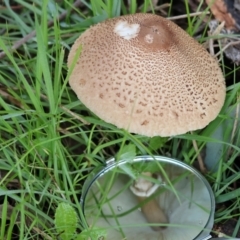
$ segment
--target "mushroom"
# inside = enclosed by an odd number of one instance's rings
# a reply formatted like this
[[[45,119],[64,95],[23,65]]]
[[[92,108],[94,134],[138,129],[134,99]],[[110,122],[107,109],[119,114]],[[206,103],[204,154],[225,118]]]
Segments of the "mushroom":
[[[159,206],[155,198],[150,198],[150,200],[145,201],[158,189],[159,185],[151,183],[148,179],[144,178],[144,176],[151,177],[153,177],[157,179],[162,182],[161,176],[154,174],[150,172],[143,172],[141,176],[137,178],[132,186],[130,186],[131,191],[136,195],[141,205],[141,210],[144,215],[149,223],[159,224],[159,223],[163,224],[167,224],[168,223],[168,219],[164,212]],[[166,226],[158,226],[152,225],[151,228],[156,231],[166,228]]]
[[[226,91],[224,77],[215,59],[198,43],[185,32],[171,21],[156,15],[139,13],[110,19],[96,25],[85,31],[75,42],[71,49],[68,59],[68,66],[70,66],[78,49],[82,47],[79,59],[75,65],[69,80],[71,86],[83,104],[105,121],[113,124],[120,128],[126,129],[130,132],[150,136],[172,136],[203,128],[216,118],[224,102]]]
[[[80,56],[75,65],[69,80],[71,86],[83,104],[102,119],[130,132],[140,134],[151,137],[156,136],[172,136],[203,128],[216,118],[222,108],[225,98],[226,90],[224,78],[216,60],[197,42],[173,22],[159,16],[151,14],[138,13],[132,15],[122,16],[107,20],[92,27],[84,32],[75,42],[71,49],[68,59],[68,67],[72,65],[79,48],[81,47]],[[153,222],[165,222],[166,217],[153,219],[151,215],[154,211],[152,207],[157,208],[156,202],[152,200],[145,205],[151,210],[146,212],[146,207],[141,207],[147,219]],[[158,211],[162,211],[158,205]]]

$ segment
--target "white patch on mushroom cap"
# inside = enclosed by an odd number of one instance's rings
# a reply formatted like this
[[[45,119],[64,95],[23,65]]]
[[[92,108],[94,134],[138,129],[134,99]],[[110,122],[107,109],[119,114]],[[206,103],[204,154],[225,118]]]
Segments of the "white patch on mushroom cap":
[[[121,37],[127,40],[129,40],[136,37],[138,34],[140,30],[140,25],[138,24],[130,24],[126,21],[118,21],[115,26],[114,28],[114,32]]]
[[[144,38],[145,42],[149,44],[151,44],[153,41],[153,35],[151,34],[147,34]]]

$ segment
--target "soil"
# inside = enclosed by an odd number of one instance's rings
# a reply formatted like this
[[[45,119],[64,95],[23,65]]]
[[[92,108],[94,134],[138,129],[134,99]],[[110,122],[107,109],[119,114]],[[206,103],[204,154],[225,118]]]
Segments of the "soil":
[[[230,219],[225,222],[217,223],[219,224],[214,224],[213,230],[215,232],[211,234],[213,237],[217,237],[232,236],[237,223],[237,219]],[[236,237],[240,238],[240,234],[239,230],[236,236]]]

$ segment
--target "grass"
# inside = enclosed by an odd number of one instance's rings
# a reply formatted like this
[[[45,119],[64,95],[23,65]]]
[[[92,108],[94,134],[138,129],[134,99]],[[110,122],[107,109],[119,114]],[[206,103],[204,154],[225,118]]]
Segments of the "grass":
[[[234,121],[225,128],[223,139],[212,138],[212,133],[223,123],[232,119],[229,112],[234,108],[239,107],[240,82],[237,78],[239,74],[239,67],[234,64],[227,64],[223,54],[220,55],[220,64],[226,77],[230,78],[227,90],[227,97],[223,108],[217,119],[202,130],[170,138],[164,138],[156,137],[151,139],[143,136],[133,135],[100,120],[83,105],[79,101],[68,85],[69,73],[66,64],[67,55],[71,46],[76,38],[91,25],[112,17],[122,14],[150,11],[154,13],[154,4],[149,0],[145,0],[141,6],[136,0],[132,0],[129,9],[123,1],[107,0],[100,0],[82,1],[83,5],[71,12],[73,1],[69,0],[59,1],[46,0],[42,1],[36,0],[30,2],[19,0],[12,2],[4,0],[0,10],[0,48],[7,54],[0,62],[0,218],[0,239],[57,239],[58,233],[54,224],[54,216],[57,206],[61,203],[67,203],[74,207],[80,217],[82,212],[79,200],[84,182],[92,170],[103,165],[107,159],[113,156],[129,159],[136,155],[149,154],[168,155],[191,165],[196,161],[200,151],[210,142],[223,146],[223,150],[219,156],[219,166],[216,172],[209,172],[205,175],[213,189],[216,198],[217,206],[215,217],[215,223],[220,223],[233,218],[238,219],[240,214],[239,207],[240,192],[239,188],[239,166],[236,161],[240,154],[239,142],[240,134],[239,128],[234,129]],[[187,17],[188,31],[193,36],[201,22],[198,17]],[[35,30],[36,34],[27,41],[16,51],[7,50],[16,42]],[[236,236],[239,230],[240,219],[231,235]],[[79,226],[79,230],[88,227],[83,221]],[[185,0],[186,13],[190,13],[190,7]],[[198,144],[199,152],[193,146],[193,139]],[[68,11],[64,18],[60,20],[58,16]],[[207,36],[202,36],[201,41],[207,40]],[[47,26],[49,21],[53,21],[51,26]]]

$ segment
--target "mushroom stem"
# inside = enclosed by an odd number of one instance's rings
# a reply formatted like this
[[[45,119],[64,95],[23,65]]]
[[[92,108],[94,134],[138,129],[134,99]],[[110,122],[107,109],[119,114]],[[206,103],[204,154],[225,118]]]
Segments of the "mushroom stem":
[[[158,224],[167,224],[168,222],[168,218],[160,207],[156,200],[157,199],[151,199],[151,200],[145,203],[141,206],[141,210],[144,215],[146,219],[149,223]],[[151,226],[151,227],[154,231],[158,231],[166,228],[166,226]],[[146,197],[141,197],[137,196],[138,200],[140,203],[144,201],[148,198]]]
[[[140,176],[130,188],[135,195],[136,195],[138,200],[141,205],[141,210],[144,215],[146,219],[149,223],[158,224],[164,224],[168,223],[168,219],[164,212],[160,207],[155,198],[154,198],[147,200],[157,189],[159,186],[158,184],[154,184],[145,178]],[[166,228],[165,226],[151,226],[152,229],[156,231]],[[148,177],[155,177],[149,172],[143,172],[142,175]],[[160,177],[157,178],[160,179]]]

